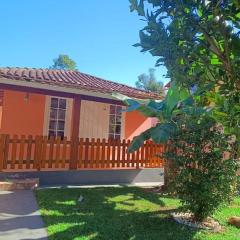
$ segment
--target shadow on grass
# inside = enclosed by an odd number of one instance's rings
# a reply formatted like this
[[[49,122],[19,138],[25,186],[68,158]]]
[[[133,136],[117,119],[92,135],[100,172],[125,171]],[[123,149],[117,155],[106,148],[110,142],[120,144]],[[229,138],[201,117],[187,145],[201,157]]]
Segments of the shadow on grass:
[[[57,189],[41,190],[36,192],[37,197],[45,223],[48,228],[49,236],[50,240],[57,239],[92,240],[147,240],[156,239],[167,240],[192,240],[196,232],[175,223],[170,217],[171,211],[176,211],[174,202],[165,199],[161,199],[161,196],[153,193],[147,193],[138,188],[130,188],[124,187],[122,188],[106,188],[84,189]],[[84,198],[83,202],[76,202],[81,194]]]

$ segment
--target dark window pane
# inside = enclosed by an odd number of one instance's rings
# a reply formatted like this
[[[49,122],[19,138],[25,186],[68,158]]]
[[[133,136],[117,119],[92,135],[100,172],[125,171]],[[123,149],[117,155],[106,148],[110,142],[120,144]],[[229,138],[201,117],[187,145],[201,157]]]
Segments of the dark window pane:
[[[121,132],[121,125],[116,125],[116,129],[115,132],[116,134],[120,134]]]
[[[49,125],[49,129],[54,130],[56,129],[56,123],[58,123],[54,120],[50,120]]]
[[[65,110],[59,109],[58,112],[58,119],[63,120],[65,120]]]
[[[50,109],[50,118],[52,119],[56,119],[57,117],[57,109]]]
[[[58,121],[58,130],[64,131],[65,122],[63,121]]]
[[[115,139],[120,139],[120,135],[115,135]]]
[[[121,116],[116,116],[116,124],[121,124]]]
[[[109,121],[110,123],[110,125],[115,124],[115,115],[110,115]]]
[[[114,105],[110,105],[110,114],[115,114],[116,112],[116,106]]]
[[[109,134],[109,139],[114,139],[114,135],[113,134]]]
[[[115,125],[110,125],[109,128],[109,132],[110,134],[114,134],[115,132]]]
[[[58,131],[57,134],[57,136],[60,136],[62,140],[64,137],[64,131]]]
[[[51,137],[51,136],[55,137],[56,136],[56,132],[55,131],[51,131],[50,129],[48,136]]]
[[[66,109],[66,99],[60,99],[59,102],[59,108],[64,109]]]
[[[117,106],[116,108],[116,112],[117,114],[121,114],[122,110],[122,107],[121,106]]]
[[[51,98],[51,107],[54,108],[58,108],[58,99],[56,98]]]

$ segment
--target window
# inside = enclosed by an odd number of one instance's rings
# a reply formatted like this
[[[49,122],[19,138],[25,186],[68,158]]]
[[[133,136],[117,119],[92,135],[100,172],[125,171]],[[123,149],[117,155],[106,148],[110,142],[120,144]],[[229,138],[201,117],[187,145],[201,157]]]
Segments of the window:
[[[109,138],[114,139],[119,139],[121,138],[121,134],[122,118],[122,107],[120,106],[114,105],[110,105],[109,125]]]
[[[64,137],[65,122],[66,112],[66,99],[58,98],[51,98],[50,107],[50,114],[48,132],[48,136],[61,136],[62,140]]]

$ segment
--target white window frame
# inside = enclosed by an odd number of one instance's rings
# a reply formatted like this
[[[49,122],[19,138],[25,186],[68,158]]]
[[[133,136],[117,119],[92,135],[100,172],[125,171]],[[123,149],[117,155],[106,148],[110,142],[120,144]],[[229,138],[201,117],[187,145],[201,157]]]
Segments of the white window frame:
[[[109,109],[109,121],[108,134],[108,138],[115,139],[122,139],[124,134],[123,135],[124,131],[124,118],[122,110],[123,110],[123,106],[115,104],[110,104]],[[110,132],[110,129],[111,123],[113,126],[120,126],[120,134],[116,133],[116,127],[115,128],[114,132]],[[117,107],[120,107],[121,109],[120,115],[121,119],[120,124],[117,124],[117,117],[119,117],[119,114],[117,112]],[[111,107],[114,106],[116,108],[115,113],[111,113]],[[114,116],[114,123],[112,124],[111,121],[111,116]],[[116,138],[116,136],[119,136],[119,138]],[[112,135],[113,137],[110,136]]]
[[[65,117],[64,122],[65,120],[64,132],[64,136],[68,138],[66,139],[70,139],[71,124],[72,118],[72,109],[73,99],[61,97],[51,96],[46,96],[45,107],[44,119],[43,134],[44,136],[48,136],[49,134],[50,113],[51,109],[51,99],[54,98],[62,99],[66,99],[66,108]]]

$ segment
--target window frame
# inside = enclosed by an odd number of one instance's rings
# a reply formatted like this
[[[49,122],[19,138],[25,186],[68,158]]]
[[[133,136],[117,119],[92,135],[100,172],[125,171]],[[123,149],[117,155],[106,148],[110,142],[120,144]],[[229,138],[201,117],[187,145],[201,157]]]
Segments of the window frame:
[[[108,135],[108,139],[122,139],[123,118],[123,114],[122,109],[123,111],[123,106],[115,104],[110,104],[109,109],[109,118]],[[110,109],[114,107],[114,112],[112,112],[112,109]],[[119,126],[120,128],[117,133],[117,129]],[[120,120],[119,122],[119,118],[120,116]],[[112,118],[113,122],[111,120]],[[118,110],[119,109],[121,110]],[[114,131],[111,131],[112,130]]]
[[[58,137],[60,136],[62,140],[66,136],[66,132],[67,116],[67,106],[68,106],[66,98],[51,96],[49,99],[48,119],[47,126],[47,135],[49,139],[51,136]],[[53,102],[52,101],[53,99],[57,99],[57,106],[53,106]],[[56,116],[52,117],[51,114],[52,114],[52,110],[55,110],[56,112]],[[62,117],[61,119],[59,116],[61,111],[64,112],[64,118]],[[64,99],[64,102],[65,106],[63,107],[60,106],[60,102],[63,101]],[[55,126],[52,128],[50,127],[51,123],[52,122],[50,121],[55,122]],[[59,123],[63,124],[63,126],[60,130],[59,127]],[[55,134],[50,134],[50,132],[52,132]],[[61,133],[63,134],[58,134]]]

